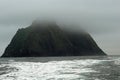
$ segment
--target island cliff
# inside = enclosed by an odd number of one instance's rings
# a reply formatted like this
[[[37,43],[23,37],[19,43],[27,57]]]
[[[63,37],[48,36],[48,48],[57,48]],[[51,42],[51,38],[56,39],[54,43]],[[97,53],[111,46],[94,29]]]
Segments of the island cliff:
[[[85,56],[102,55],[106,55],[97,45],[90,35],[86,32],[82,32],[76,33],[60,29],[58,25],[56,23],[50,22],[38,22],[34,21],[29,27],[20,29],[17,32],[10,43],[5,50],[4,55],[3,53],[2,57],[38,57],[59,56]]]

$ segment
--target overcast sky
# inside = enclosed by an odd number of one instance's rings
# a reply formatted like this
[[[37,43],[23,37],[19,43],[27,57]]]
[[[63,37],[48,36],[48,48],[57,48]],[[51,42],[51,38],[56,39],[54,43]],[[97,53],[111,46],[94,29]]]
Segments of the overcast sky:
[[[51,17],[58,22],[68,23],[69,24],[70,23],[78,25],[82,27],[89,32],[94,39],[102,50],[106,52],[107,54],[112,55],[119,55],[120,53],[120,10],[120,0],[0,0],[0,56],[4,51],[4,50],[6,47],[10,42],[10,41],[18,29],[19,28],[26,27],[30,25],[32,21],[38,17]],[[81,28],[79,27],[71,27],[71,26],[67,28],[79,30]]]

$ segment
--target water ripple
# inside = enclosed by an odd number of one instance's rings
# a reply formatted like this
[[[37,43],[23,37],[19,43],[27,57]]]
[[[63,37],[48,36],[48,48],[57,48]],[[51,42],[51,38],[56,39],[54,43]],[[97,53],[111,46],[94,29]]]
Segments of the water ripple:
[[[9,61],[5,63],[5,62],[0,64],[0,80],[112,80],[114,79],[112,78],[117,78],[113,80],[118,80],[120,79],[120,72],[116,71],[120,68],[117,64],[116,66],[114,60],[106,60],[88,59],[77,60],[73,59],[75,60],[66,60],[58,61],[40,62],[25,62],[10,60]]]

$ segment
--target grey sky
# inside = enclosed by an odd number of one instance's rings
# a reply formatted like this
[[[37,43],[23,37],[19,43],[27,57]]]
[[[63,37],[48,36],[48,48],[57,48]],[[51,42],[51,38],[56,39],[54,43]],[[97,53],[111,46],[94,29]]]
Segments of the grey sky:
[[[118,0],[0,0],[0,45],[0,53],[2,54],[6,46],[7,46],[14,35],[18,28],[25,27],[26,27],[31,24],[31,23],[35,18],[40,17],[53,17],[56,21],[66,23],[71,23],[79,25],[88,31],[97,43],[106,53],[111,55],[120,54],[120,42],[119,44],[120,38],[120,14],[120,1]],[[81,28],[77,27],[67,27],[69,28],[78,30]]]

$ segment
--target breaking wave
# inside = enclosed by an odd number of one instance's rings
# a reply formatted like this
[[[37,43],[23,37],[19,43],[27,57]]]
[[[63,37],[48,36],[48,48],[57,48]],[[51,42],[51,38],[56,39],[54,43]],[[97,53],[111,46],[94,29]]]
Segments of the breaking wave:
[[[77,60],[73,59],[75,60],[67,60],[57,61],[39,62],[28,62],[21,61],[9,60],[3,63],[0,63],[0,80],[114,80],[109,77],[114,77],[118,79],[118,80],[120,79],[120,74],[117,70],[118,69],[120,69],[120,66],[114,64],[116,64],[115,61],[117,60],[106,60],[88,59]],[[116,77],[113,73],[115,73],[119,74],[119,76]],[[119,59],[118,61],[120,61]],[[112,73],[111,72],[112,70]]]

